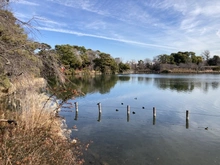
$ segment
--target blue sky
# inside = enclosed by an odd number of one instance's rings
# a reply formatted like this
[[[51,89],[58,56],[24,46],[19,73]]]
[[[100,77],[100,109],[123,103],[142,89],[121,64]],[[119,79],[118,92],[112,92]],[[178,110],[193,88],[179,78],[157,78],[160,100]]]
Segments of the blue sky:
[[[152,59],[156,56],[162,54],[168,54],[180,51],[192,51],[199,55],[205,50],[209,50],[212,55],[220,55],[220,0],[11,0],[10,7],[16,17],[24,21],[30,20],[33,16],[37,21],[32,21],[32,25],[40,31],[35,36],[35,41],[47,43],[53,47],[57,44],[66,44],[82,46],[110,54],[113,58],[120,57],[124,62],[132,60],[138,61],[139,60]]]

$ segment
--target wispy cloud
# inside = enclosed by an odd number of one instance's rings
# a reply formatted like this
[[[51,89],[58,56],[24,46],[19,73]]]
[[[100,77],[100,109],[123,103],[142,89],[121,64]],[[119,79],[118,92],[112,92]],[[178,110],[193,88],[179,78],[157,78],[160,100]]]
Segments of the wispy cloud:
[[[146,24],[152,23],[155,18],[150,17],[147,11],[142,7],[136,4],[136,2],[131,0],[127,1],[120,1],[120,3],[116,3],[115,1],[109,0],[102,1],[96,0],[91,1],[87,0],[76,1],[62,0],[47,0],[58,4],[66,6],[70,8],[74,8],[79,9],[83,11],[89,12],[101,17],[102,18],[108,18],[113,19],[124,22],[124,23],[131,24],[138,26],[145,26],[142,24]]]
[[[109,40],[120,42],[131,44],[137,45],[150,47],[154,47],[170,49],[176,49],[176,48],[168,46],[163,45],[159,45],[144,43],[136,41],[126,40],[122,39],[114,38],[103,36],[96,35],[92,34],[83,33],[70,30],[60,29],[49,28],[43,27],[35,27],[40,30],[51,31],[70,34],[81,36],[84,36],[97,38]]]
[[[216,34],[220,39],[220,28],[216,33]]]
[[[11,0],[10,2],[21,4],[25,5],[38,6],[40,5],[37,3],[31,2],[24,0]]]
[[[107,27],[106,23],[102,21],[98,20],[93,22],[87,23],[86,22],[85,27],[88,29],[92,29],[97,30],[101,29],[105,30]]]
[[[23,13],[19,12],[15,12],[13,13],[17,16],[16,17],[22,20],[26,20],[31,18],[27,15]]]
[[[67,24],[62,22],[63,23],[55,21],[45,17],[39,16],[37,16],[35,17],[38,23],[42,25],[42,27],[52,27],[50,28],[54,27],[52,28],[57,27],[63,27],[67,26]]]
[[[186,32],[193,32],[197,29],[196,28],[198,25],[200,21],[194,18],[190,17],[188,18],[187,18],[182,21],[180,25],[180,29],[185,31]]]

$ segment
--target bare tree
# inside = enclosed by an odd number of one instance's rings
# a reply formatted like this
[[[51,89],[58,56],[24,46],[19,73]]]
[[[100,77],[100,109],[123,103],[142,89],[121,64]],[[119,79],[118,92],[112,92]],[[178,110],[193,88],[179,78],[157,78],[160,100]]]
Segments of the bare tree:
[[[201,55],[202,55],[203,59],[207,61],[209,60],[210,56],[210,51],[208,50],[204,50]]]
[[[148,58],[147,58],[144,60],[145,64],[151,64],[152,62],[152,60]]]
[[[9,0],[0,0],[0,9],[4,9],[8,4]]]

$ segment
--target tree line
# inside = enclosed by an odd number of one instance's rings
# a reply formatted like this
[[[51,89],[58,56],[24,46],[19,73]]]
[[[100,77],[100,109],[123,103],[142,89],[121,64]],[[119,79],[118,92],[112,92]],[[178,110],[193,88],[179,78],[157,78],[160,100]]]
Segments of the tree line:
[[[98,50],[87,49],[83,46],[71,45],[67,44],[61,45],[55,45],[54,49],[51,48],[51,46],[45,43],[38,43],[38,51],[37,55],[46,59],[49,58],[52,62],[52,58],[58,63],[60,67],[64,67],[65,73],[65,74],[69,75],[73,75],[76,70],[80,70],[80,71],[84,70],[91,71],[95,70],[96,71],[107,74],[107,73],[111,74],[120,73],[126,70],[130,69],[130,67],[128,63],[124,63],[119,59],[117,60],[113,58],[110,54],[105,53]]]
[[[141,71],[141,70],[150,72],[154,71],[161,72],[171,72],[175,70],[180,70],[180,68],[183,72],[187,70],[201,71],[209,69],[216,71],[220,71],[220,58],[217,54],[212,57],[211,58],[210,54],[209,50],[204,50],[201,55],[197,56],[195,52],[189,51],[182,52],[180,51],[176,53],[171,53],[170,55],[164,54],[159,55],[155,57],[152,61],[150,59],[140,60],[139,60],[137,64],[133,65],[132,68],[133,69],[137,71]]]
[[[216,70],[220,70],[219,65],[220,67],[220,59],[218,55],[214,55],[213,57],[210,57],[210,52],[206,49],[201,55],[197,56],[194,52],[191,51],[172,53],[170,55],[164,54],[156,56],[153,60],[147,59],[143,60],[139,60],[137,63],[133,62],[129,62],[124,63],[118,58],[114,58],[109,54],[101,52],[98,50],[87,49],[83,46],[79,46],[75,45],[72,46],[68,44],[62,45],[55,45],[55,48],[53,50],[48,44],[42,43],[38,43],[41,48],[37,55],[42,56],[51,56],[56,57],[57,61],[59,61],[59,66],[63,65],[65,69],[65,74],[70,75],[74,75],[76,70],[93,71],[97,71],[101,73],[108,74],[122,73],[128,70],[138,72],[142,70],[145,72],[157,72],[170,71],[179,68],[183,69],[200,70],[205,70],[207,66],[216,66],[211,69]]]

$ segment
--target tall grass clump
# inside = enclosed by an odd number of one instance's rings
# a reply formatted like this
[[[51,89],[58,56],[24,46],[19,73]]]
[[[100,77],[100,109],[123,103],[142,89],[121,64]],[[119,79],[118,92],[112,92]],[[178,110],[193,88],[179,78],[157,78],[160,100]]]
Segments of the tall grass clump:
[[[11,120],[7,122],[0,122],[0,164],[11,165],[21,164],[26,165],[68,165],[81,164],[84,162],[78,158],[81,154],[81,145],[75,141],[71,143],[70,139],[64,135],[63,131],[61,128],[61,118],[55,117],[54,112],[57,108],[55,103],[53,106],[53,101],[50,101],[47,95],[39,92],[40,86],[45,83],[42,79],[37,80],[24,77],[13,84],[13,90],[6,96],[0,98],[0,119],[6,118]]]

